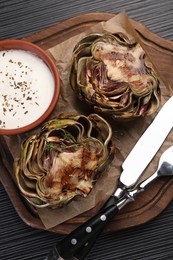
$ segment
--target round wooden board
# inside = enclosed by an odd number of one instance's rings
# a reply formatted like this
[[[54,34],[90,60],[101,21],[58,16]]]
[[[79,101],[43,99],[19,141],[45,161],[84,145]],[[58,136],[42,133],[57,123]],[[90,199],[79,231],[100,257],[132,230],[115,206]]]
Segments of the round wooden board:
[[[128,205],[107,225],[104,231],[107,232],[112,232],[142,224],[152,219],[161,213],[172,199],[173,195],[172,191],[173,185],[173,179],[169,178],[161,178],[145,192],[139,195],[135,202]],[[38,33],[36,33],[23,39],[34,43],[46,50],[71,37],[87,29],[98,22],[105,21],[113,17],[116,14],[106,13],[90,13],[84,15],[78,16],[57,24]],[[157,64],[157,68],[164,81],[170,86],[173,81],[173,75],[170,69],[173,67],[173,42],[166,40],[151,32],[143,25],[131,19],[131,21],[152,58],[158,60]],[[35,228],[41,229],[45,229],[45,228],[40,220],[27,206],[24,201],[11,177],[10,173],[12,170],[12,159],[2,136],[0,139],[1,152],[0,173],[0,178],[16,210],[25,223]],[[99,207],[97,207],[53,228],[50,231],[62,234],[67,234],[96,213]]]

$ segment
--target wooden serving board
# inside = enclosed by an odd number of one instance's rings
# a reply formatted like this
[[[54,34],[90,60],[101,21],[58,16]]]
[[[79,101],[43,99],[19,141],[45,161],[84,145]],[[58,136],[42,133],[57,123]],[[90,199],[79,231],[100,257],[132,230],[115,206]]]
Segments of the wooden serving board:
[[[172,199],[173,197],[173,178],[162,178],[156,182],[145,192],[140,194],[137,198],[135,202],[128,205],[105,227],[105,232],[112,232],[142,224],[154,218],[161,213]],[[85,30],[99,22],[108,20],[114,16],[114,14],[108,13],[91,13],[72,18],[63,22],[57,24],[49,28],[25,38],[23,39],[34,43],[46,50],[71,37]],[[167,85],[171,85],[173,81],[173,75],[172,71],[173,65],[173,42],[166,40],[151,32],[143,25],[133,20],[131,20],[134,27],[139,34],[150,56],[158,59],[157,68],[160,74]],[[16,210],[25,223],[35,228],[41,229],[45,229],[42,223],[36,214],[33,213],[22,198],[10,174],[12,170],[12,158],[8,149],[3,140],[3,136],[0,139],[1,158],[0,163],[0,179],[4,186]],[[62,234],[67,234],[79,225],[95,214],[97,211],[97,207],[51,229],[50,231]]]

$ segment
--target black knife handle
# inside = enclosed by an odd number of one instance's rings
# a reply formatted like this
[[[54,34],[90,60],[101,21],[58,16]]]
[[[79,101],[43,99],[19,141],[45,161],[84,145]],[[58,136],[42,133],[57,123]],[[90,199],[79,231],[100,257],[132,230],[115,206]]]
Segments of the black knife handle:
[[[94,234],[86,244],[81,246],[75,255],[78,260],[84,260],[89,253],[93,247],[97,239],[100,235],[102,231],[101,229],[99,232],[95,233]],[[119,198],[115,196],[111,195],[113,196],[110,196],[109,198],[103,205],[99,211],[100,212],[101,212],[107,208],[111,206],[116,204],[119,200]]]
[[[107,208],[116,204],[119,200],[119,198],[115,196],[113,196],[113,195],[108,198],[108,199],[103,205],[99,211],[100,212],[101,212]]]
[[[108,207],[107,207],[100,212],[95,216],[90,219],[86,222],[81,225],[67,236],[58,244],[57,243],[56,248],[59,253],[65,260],[69,259],[69,257],[74,256],[77,251],[95,236],[96,234],[101,233],[105,226],[109,221],[119,210],[116,204],[113,205]]]

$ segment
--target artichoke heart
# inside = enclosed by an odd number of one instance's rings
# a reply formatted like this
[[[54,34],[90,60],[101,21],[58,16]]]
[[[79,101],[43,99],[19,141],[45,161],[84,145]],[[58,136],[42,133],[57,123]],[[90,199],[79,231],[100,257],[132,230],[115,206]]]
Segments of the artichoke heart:
[[[22,194],[26,199],[30,203],[36,207],[48,207],[53,208],[60,207],[71,201],[74,197],[78,195],[86,197],[92,189],[94,184],[99,176],[108,166],[114,157],[115,149],[111,139],[112,137],[112,131],[110,125],[100,116],[96,114],[92,114],[88,116],[78,115],[63,114],[55,119],[46,122],[39,133],[32,135],[23,141],[21,148],[21,153],[20,158],[16,158],[14,162],[14,170],[18,186]]]
[[[93,106],[96,112],[109,114],[116,119],[121,119],[134,118],[152,114],[159,108],[160,102],[160,83],[157,75],[152,65],[148,60],[147,56],[139,43],[128,39],[126,35],[122,33],[118,33],[114,34],[92,34],[83,38],[75,47],[73,51],[72,67],[70,74],[70,82],[72,87],[80,99]]]

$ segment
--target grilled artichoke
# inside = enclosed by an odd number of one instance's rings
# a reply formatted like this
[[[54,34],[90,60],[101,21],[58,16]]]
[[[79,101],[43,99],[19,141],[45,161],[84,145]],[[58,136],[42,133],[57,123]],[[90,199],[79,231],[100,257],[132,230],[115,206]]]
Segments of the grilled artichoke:
[[[72,87],[82,101],[83,100],[92,105],[97,113],[103,113],[111,115],[114,119],[129,119],[152,114],[157,110],[160,104],[160,92],[159,81],[155,72],[152,67],[151,63],[148,62],[144,51],[136,41],[130,41],[127,36],[121,33],[117,33],[115,34],[92,34],[85,37],[76,45],[73,51],[72,66],[70,76],[70,82]]]
[[[54,208],[62,206],[78,195],[87,196],[93,187],[94,183],[102,172],[104,171],[114,157],[114,147],[111,139],[112,135],[112,131],[108,123],[101,117],[95,114],[92,114],[88,116],[80,115],[70,115],[64,114],[58,118],[47,122],[42,128],[40,133],[32,135],[22,143],[21,152],[21,156],[14,161],[14,170],[18,186],[21,192],[28,202],[37,207],[47,207]]]

